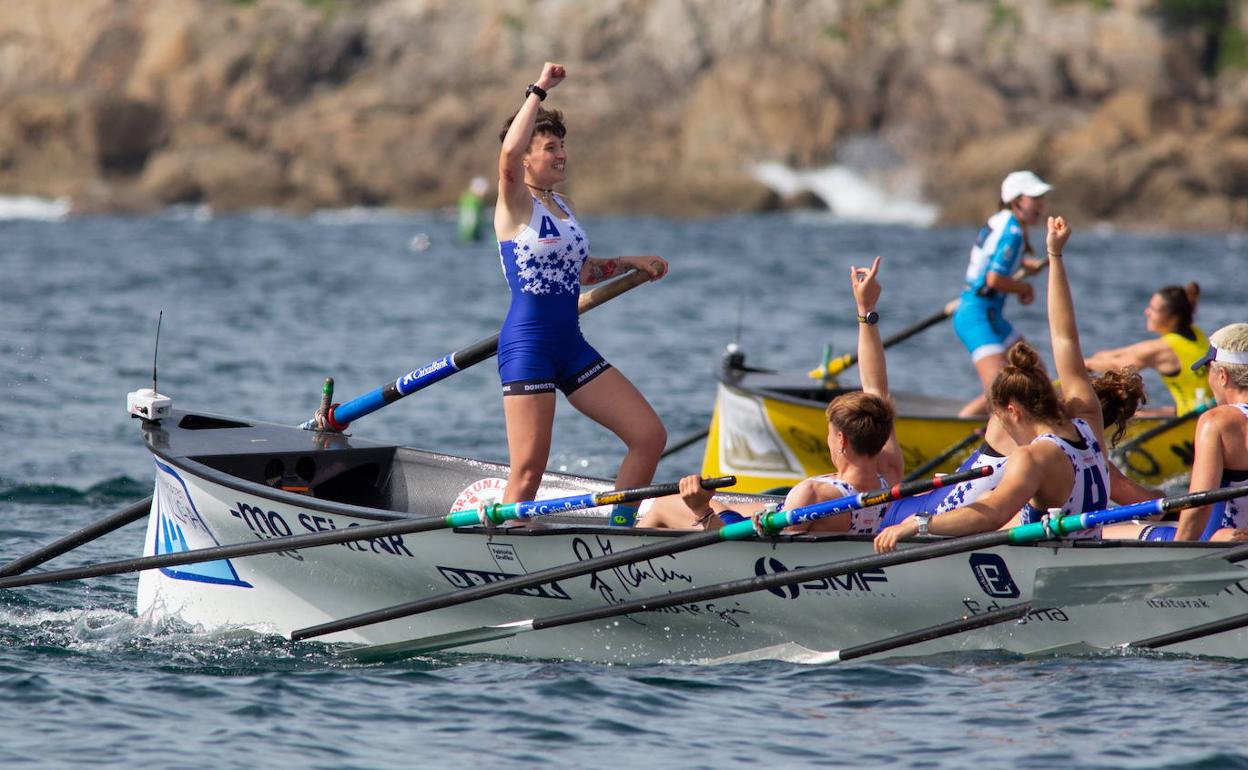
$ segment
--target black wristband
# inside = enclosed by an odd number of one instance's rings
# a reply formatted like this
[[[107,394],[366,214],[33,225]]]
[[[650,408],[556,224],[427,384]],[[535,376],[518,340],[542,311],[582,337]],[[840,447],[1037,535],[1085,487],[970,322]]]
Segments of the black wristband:
[[[535,84],[531,84],[526,88],[525,95],[526,97],[531,94],[535,94],[539,97],[539,101],[544,101],[547,96],[547,91]]]

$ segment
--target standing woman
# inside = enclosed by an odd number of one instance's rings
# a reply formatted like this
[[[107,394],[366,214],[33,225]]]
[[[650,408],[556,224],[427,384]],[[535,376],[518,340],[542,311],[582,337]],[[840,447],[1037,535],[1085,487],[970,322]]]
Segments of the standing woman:
[[[499,195],[494,220],[501,262],[511,293],[511,306],[499,334],[498,357],[510,460],[510,473],[503,503],[534,499],[550,454],[556,389],[561,390],[576,409],[614,432],[628,448],[616,478],[617,488],[643,486],[651,482],[667,435],[655,411],[632,383],[603,359],[581,334],[577,306],[580,284],[592,284],[634,267],[657,279],[666,274],[667,263],[658,256],[603,258],[590,257],[588,239],[577,221],[571,202],[552,189],[566,180],[565,128],[561,113],[540,107],[546,95],[567,76],[562,65],[546,63],[538,80],[527,89],[523,106],[504,126],[499,163]],[[618,523],[631,524],[631,510],[617,511]]]
[[[1025,257],[1034,253],[1028,238],[1028,228],[1040,222],[1044,211],[1044,196],[1051,190],[1050,186],[1030,171],[1015,171],[1006,176],[1001,185],[1000,208],[980,230],[971,252],[964,289],[953,317],[954,331],[970,354],[984,391],[960,410],[961,417],[987,415],[986,393],[996,375],[1005,364],[1005,352],[1022,337],[1002,315],[1007,294],[1017,294],[1022,305],[1030,305],[1034,298],[1034,291],[1030,284],[1012,277],[1021,265],[1027,272],[1036,272],[1044,266],[1044,261]]]
[[[1157,371],[1175,402],[1175,409],[1154,410],[1153,414],[1184,414],[1199,406],[1207,397],[1207,379],[1190,366],[1206,353],[1209,342],[1207,336],[1193,321],[1200,290],[1194,280],[1183,287],[1175,285],[1165,287],[1153,294],[1144,312],[1147,330],[1161,336],[1116,349],[1099,351],[1085,361],[1088,368],[1097,371],[1106,371],[1127,366],[1140,370],[1151,368]]]

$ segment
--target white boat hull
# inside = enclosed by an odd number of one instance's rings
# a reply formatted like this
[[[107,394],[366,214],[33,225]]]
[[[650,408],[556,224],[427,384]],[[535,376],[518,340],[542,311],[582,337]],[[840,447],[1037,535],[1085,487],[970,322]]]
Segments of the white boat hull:
[[[735,656],[792,654],[794,649],[835,650],[1028,600],[1037,568],[1178,559],[1211,554],[1211,546],[1062,544],[1055,546],[1008,546],[640,614],[524,634],[463,649],[467,652],[622,663],[707,660]],[[575,526],[523,532],[443,531],[328,546],[141,573],[137,601],[138,612],[157,621],[172,618],[207,629],[238,628],[289,635],[293,630],[461,588],[646,544],[663,535],[608,527]],[[621,568],[324,637],[324,641],[381,644],[520,619],[545,616],[766,573],[867,555],[872,548],[868,538],[729,542]],[[395,514],[344,505],[328,512],[322,502],[252,484],[222,484],[196,462],[176,462],[158,452],[155,489],[144,555],[377,523],[379,515]],[[1238,583],[1213,596],[1037,609],[1029,618],[896,650],[905,655],[964,650],[1002,650],[1030,655],[1080,644],[1108,647],[1248,611],[1248,583]],[[1248,651],[1246,632],[1231,632],[1172,647],[1166,651],[1240,658]],[[555,480],[547,494],[569,494]]]

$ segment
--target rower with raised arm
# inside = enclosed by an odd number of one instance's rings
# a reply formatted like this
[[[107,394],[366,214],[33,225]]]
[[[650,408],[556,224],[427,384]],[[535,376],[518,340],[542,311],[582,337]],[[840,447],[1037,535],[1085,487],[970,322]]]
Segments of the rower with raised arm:
[[[827,406],[828,427],[827,444],[836,473],[807,478],[793,487],[785,497],[784,508],[789,510],[899,483],[902,478],[904,461],[894,430],[895,414],[889,394],[885,355],[877,324],[879,317],[876,307],[882,291],[877,279],[882,259],[877,256],[870,268],[850,267],[850,280],[857,307],[859,364],[862,390],[840,395]],[[684,528],[696,526],[718,526],[725,516],[725,507],[694,483],[695,475],[682,480],[683,504],[666,497],[654,503],[641,519],[641,526]],[[826,532],[875,533],[886,503],[832,516],[792,528],[786,532]],[[733,511],[739,515],[752,515],[756,509]]]
[[[1085,363],[1092,371],[1103,371],[1130,366],[1138,370],[1153,369],[1157,371],[1175,403],[1175,407],[1150,410],[1153,415],[1185,414],[1201,405],[1209,395],[1204,375],[1193,370],[1190,366],[1205,354],[1209,344],[1207,336],[1193,321],[1200,292],[1199,285],[1193,281],[1184,286],[1165,286],[1152,295],[1144,311],[1147,329],[1158,337],[1115,349],[1100,351],[1088,357]]]
[[[667,264],[660,256],[595,258],[590,255],[589,240],[576,217],[571,201],[553,189],[566,180],[566,129],[560,112],[540,107],[547,94],[567,77],[564,66],[546,62],[537,81],[527,88],[523,107],[508,120],[500,136],[499,195],[494,222],[501,262],[511,293],[510,307],[499,334],[498,357],[511,470],[502,502],[535,499],[550,454],[556,390],[561,390],[576,409],[613,432],[628,448],[617,474],[617,488],[644,486],[651,481],[667,436],[655,411],[634,385],[586,342],[580,330],[577,303],[580,285],[595,283],[634,267],[657,279],[667,273]],[[632,509],[617,509],[618,523],[631,524]]]
[[[989,406],[1017,447],[1010,454],[998,486],[978,500],[935,517],[915,515],[881,531],[874,542],[878,552],[894,551],[899,540],[919,534],[964,535],[1000,529],[1021,511],[1023,524],[1038,521],[1051,509],[1060,509],[1064,516],[1105,507],[1109,499],[1109,473],[1104,452],[1104,425],[1101,404],[1083,361],[1068,280],[1061,253],[1072,232],[1061,217],[1049,217],[1047,239],[1049,267],[1048,310],[1054,361],[1063,388],[1059,397],[1035,350],[1021,341],[1009,349],[1007,364],[994,379],[989,394]]]

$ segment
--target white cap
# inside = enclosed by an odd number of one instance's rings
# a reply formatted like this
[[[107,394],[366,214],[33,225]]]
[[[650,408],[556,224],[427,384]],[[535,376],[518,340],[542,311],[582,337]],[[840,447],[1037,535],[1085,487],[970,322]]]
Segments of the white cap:
[[[1030,197],[1041,197],[1053,188],[1041,179],[1034,172],[1024,170],[1012,172],[1006,176],[1001,185],[1001,200],[1007,203],[1012,202],[1021,195],[1026,195]]]

